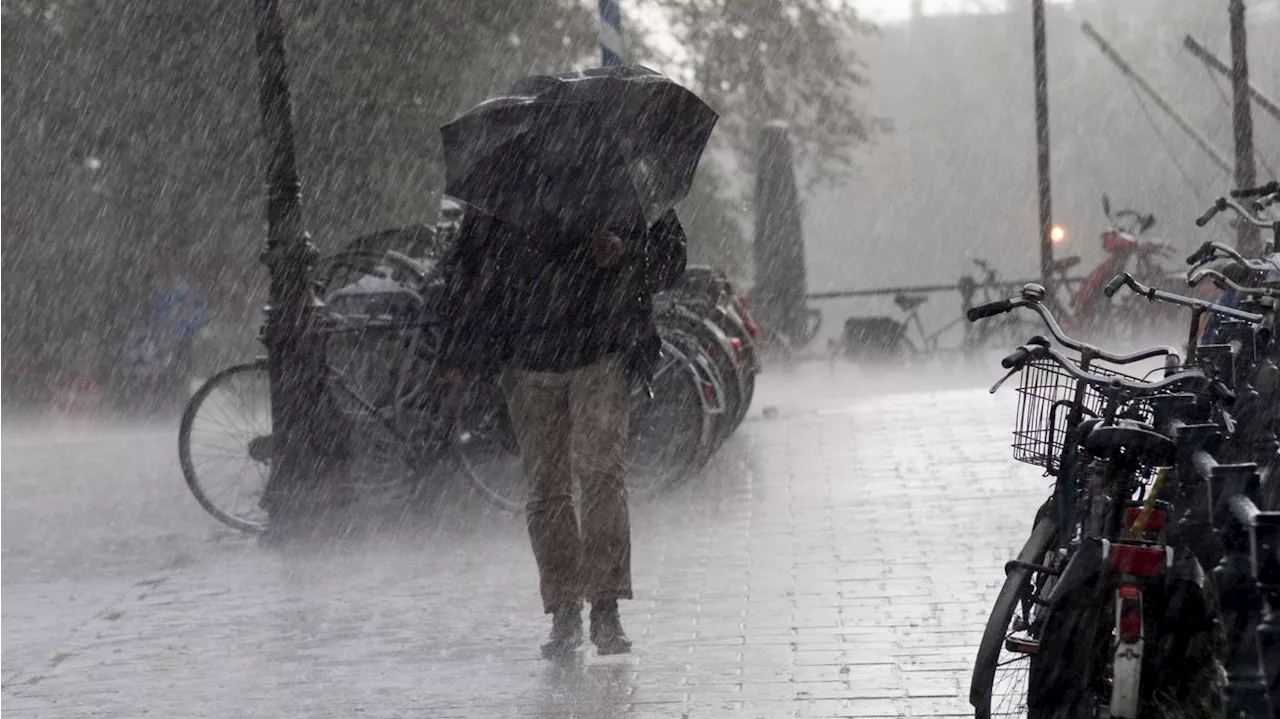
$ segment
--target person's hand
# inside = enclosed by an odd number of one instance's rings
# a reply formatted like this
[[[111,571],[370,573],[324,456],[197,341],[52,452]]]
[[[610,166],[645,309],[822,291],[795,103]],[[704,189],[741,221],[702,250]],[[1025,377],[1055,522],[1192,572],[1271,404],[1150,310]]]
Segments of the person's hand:
[[[623,242],[619,236],[606,230],[601,230],[594,235],[592,242],[592,250],[595,261],[599,267],[606,268],[614,266],[621,257],[623,250]]]

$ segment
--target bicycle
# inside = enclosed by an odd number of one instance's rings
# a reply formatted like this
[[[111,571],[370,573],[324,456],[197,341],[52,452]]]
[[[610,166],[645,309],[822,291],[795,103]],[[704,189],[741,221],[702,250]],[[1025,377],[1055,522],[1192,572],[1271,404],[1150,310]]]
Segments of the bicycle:
[[[1195,222],[1202,227],[1217,213],[1231,208],[1240,221],[1271,231],[1271,241],[1258,258],[1246,258],[1228,246],[1207,242],[1189,259],[1188,283],[1207,277],[1238,301],[1240,309],[1264,313],[1266,322],[1252,328],[1239,323],[1220,326],[1200,349],[1211,350],[1208,360],[1236,380],[1242,398],[1254,401],[1237,409],[1240,429],[1224,442],[1227,460],[1236,464],[1221,465],[1204,452],[1192,456],[1198,476],[1208,485],[1208,501],[1221,559],[1216,569],[1227,636],[1225,655],[1226,683],[1222,691],[1226,715],[1245,717],[1275,716],[1280,709],[1280,550],[1280,456],[1280,369],[1280,337],[1276,337],[1280,292],[1280,217],[1269,222],[1255,216],[1280,201],[1280,183],[1274,180],[1259,187],[1232,191],[1232,199],[1254,198],[1251,211],[1229,198],[1220,198]],[[1220,272],[1205,267],[1219,256],[1229,257],[1231,263]]]
[[[974,666],[970,696],[977,718],[1027,711],[1031,717],[1088,716],[1137,717],[1162,700],[1186,704],[1193,680],[1206,681],[1204,674],[1178,675],[1191,659],[1214,657],[1213,613],[1193,581],[1196,559],[1177,532],[1176,504],[1161,499],[1161,494],[1179,496],[1178,456],[1188,439],[1178,435],[1176,420],[1212,416],[1233,396],[1224,384],[1200,370],[1183,370],[1178,352],[1162,346],[1121,356],[1066,336],[1044,301],[1044,288],[1029,283],[1018,297],[971,309],[971,321],[1025,307],[1035,311],[1057,341],[1080,355],[1075,360],[1051,348],[1047,339],[1037,336],[1001,361],[1009,372],[992,389],[1020,372],[1019,406],[1014,433],[1014,458],[1044,468],[1055,480],[1054,493],[1036,515],[1033,532],[1017,559],[1006,565],[1007,578],[989,618]],[[1154,381],[1139,380],[1113,368],[1164,356],[1164,378]],[[1161,620],[1161,612],[1176,604],[1184,608],[1175,621]],[[1001,680],[1018,684],[996,693]],[[1156,686],[1142,677],[1165,677]]]
[[[1280,425],[1280,406],[1274,385],[1261,394],[1252,384],[1268,367],[1275,378],[1275,362],[1257,352],[1274,348],[1274,337],[1258,331],[1275,321],[1275,302],[1252,307],[1246,301],[1238,310],[1224,344],[1196,344],[1196,361],[1208,372],[1231,384],[1237,399],[1228,418],[1216,426],[1179,424],[1174,431],[1188,431],[1198,440],[1186,462],[1199,482],[1198,512],[1190,512],[1181,522],[1188,533],[1212,529],[1212,542],[1202,536],[1194,549],[1200,566],[1213,567],[1225,636],[1220,651],[1226,682],[1220,691],[1226,717],[1272,717],[1280,706],[1280,551],[1280,512],[1275,511],[1273,487],[1268,484],[1268,461],[1275,463],[1277,449],[1276,430]],[[1273,299],[1280,295],[1274,287],[1242,287],[1215,270],[1200,267],[1189,271],[1189,285],[1208,275],[1232,291]],[[1171,298],[1126,276],[1117,277],[1107,288],[1111,294],[1122,285],[1149,299],[1168,302]],[[1208,243],[1187,261],[1212,261],[1217,250],[1240,256],[1224,246]],[[1179,303],[1203,311],[1196,300],[1184,298]],[[1195,344],[1197,326],[1193,321],[1190,344]],[[1249,313],[1250,308],[1270,310],[1268,314]]]
[[[1070,299],[1072,312],[1064,322],[1072,331],[1093,336],[1127,337],[1158,324],[1166,324],[1174,318],[1150,306],[1111,301],[1102,291],[1108,279],[1131,267],[1133,276],[1154,285],[1170,275],[1161,264],[1162,260],[1172,257],[1174,253],[1172,246],[1160,241],[1143,237],[1157,222],[1153,215],[1129,209],[1113,211],[1109,198],[1105,193],[1102,197],[1103,211],[1109,225],[1099,236],[1106,256],[1083,280]]]
[[[898,292],[893,297],[893,302],[906,316],[901,320],[886,316],[849,318],[845,321],[841,337],[828,341],[828,352],[832,360],[841,357],[852,361],[885,362],[905,360],[935,353],[939,348],[941,338],[961,322],[961,317],[931,331],[926,328],[920,316],[920,309],[929,299],[927,295]]]
[[[1271,241],[1262,247],[1262,257],[1247,258],[1230,246],[1215,242],[1206,242],[1187,258],[1187,283],[1194,287],[1208,280],[1241,308],[1265,316],[1264,323],[1223,322],[1189,341],[1198,340],[1203,362],[1215,368],[1234,383],[1241,397],[1236,413],[1241,427],[1233,439],[1231,457],[1257,462],[1261,468],[1263,508],[1280,511],[1280,409],[1280,319],[1280,253],[1276,252],[1280,231],[1280,220],[1267,221],[1256,216],[1240,203],[1224,197],[1216,200],[1209,210],[1195,221],[1202,228],[1217,214],[1227,209],[1233,210],[1240,220],[1271,232]],[[1253,203],[1253,212],[1263,212],[1280,198],[1273,182],[1258,188],[1232,194],[1244,197],[1258,197]]]
[[[523,477],[514,456],[515,441],[495,378],[485,378],[460,391],[441,380],[436,360],[441,330],[432,310],[444,289],[432,266],[394,251],[355,248],[324,259],[313,279],[339,312],[330,312],[323,328],[325,355],[322,362],[330,414],[315,419],[327,438],[355,439],[364,452],[386,463],[403,466],[418,487],[443,481],[447,475],[462,474],[483,498],[502,509],[519,510],[524,506]],[[261,359],[224,369],[206,381],[189,401],[179,427],[179,457],[185,481],[201,506],[219,521],[241,531],[264,532],[268,518],[258,505],[273,454],[267,362]],[[705,358],[692,358],[666,337],[653,387],[632,389],[632,491],[638,496],[653,495],[700,465],[713,433],[712,416],[721,412]],[[241,473],[228,491],[209,486],[218,462],[232,462]],[[344,279],[343,272],[352,272],[359,280]]]

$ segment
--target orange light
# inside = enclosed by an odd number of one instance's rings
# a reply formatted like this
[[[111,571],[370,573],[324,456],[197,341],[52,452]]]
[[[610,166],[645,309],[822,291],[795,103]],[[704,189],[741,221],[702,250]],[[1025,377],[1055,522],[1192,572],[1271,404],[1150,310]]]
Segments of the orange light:
[[[1067,237],[1067,232],[1061,225],[1052,225],[1050,232],[1050,238],[1053,243],[1061,243],[1065,241]]]

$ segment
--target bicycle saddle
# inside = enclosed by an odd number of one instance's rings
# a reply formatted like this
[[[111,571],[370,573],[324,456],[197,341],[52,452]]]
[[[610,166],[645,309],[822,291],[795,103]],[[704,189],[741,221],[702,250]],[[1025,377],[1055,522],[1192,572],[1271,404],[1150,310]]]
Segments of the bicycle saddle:
[[[1091,454],[1101,457],[1114,457],[1122,454],[1148,466],[1171,466],[1174,461],[1176,445],[1174,441],[1166,436],[1155,431],[1150,425],[1132,420],[1118,420],[1116,424],[1096,426],[1085,435],[1082,444]]]
[[[1059,259],[1053,260],[1050,265],[1050,269],[1051,273],[1064,273],[1080,264],[1081,260],[1079,256],[1070,256]]]
[[[894,296],[894,303],[905,312],[910,312],[928,301],[928,297],[924,295],[909,295],[900,293]]]

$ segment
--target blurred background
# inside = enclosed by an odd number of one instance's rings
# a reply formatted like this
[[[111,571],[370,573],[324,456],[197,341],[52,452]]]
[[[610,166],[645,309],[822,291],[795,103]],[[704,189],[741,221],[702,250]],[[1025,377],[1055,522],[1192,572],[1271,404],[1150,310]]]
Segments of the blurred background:
[[[180,284],[204,300],[208,322],[196,340],[196,363],[206,370],[254,355],[267,275],[256,260],[265,235],[250,3],[239,0],[175,3],[164,0],[11,0],[3,4],[3,375],[5,408],[47,403],[72,376],[87,375],[105,387],[121,381],[131,330],[150,316],[157,293]],[[844,4],[815,0],[645,0],[625,7],[628,57],[685,81],[723,114],[695,191],[683,209],[695,261],[724,266],[741,285],[750,286],[754,156],[760,126],[775,119],[789,122],[800,165],[810,292],[954,282],[972,256],[988,258],[1010,279],[1034,275],[1038,257],[1029,3],[998,0],[868,0]],[[596,65],[594,4],[575,0],[388,3],[310,0],[285,3],[308,228],[322,251],[376,229],[437,221],[441,181],[438,126],[522,74]],[[1086,267],[1102,256],[1100,195],[1157,215],[1155,234],[1182,248],[1207,238],[1188,222],[1231,181],[1079,31],[1087,19],[1215,145],[1231,156],[1229,85],[1181,48],[1187,33],[1228,58],[1226,0],[1082,0],[1049,3],[1049,96],[1055,221],[1068,231],[1060,253],[1081,255]],[[1248,14],[1253,85],[1274,96],[1280,89],[1280,53],[1269,39],[1280,36],[1280,1],[1250,0]],[[1280,136],[1270,116],[1254,112],[1260,177],[1272,177],[1280,160]],[[886,312],[889,300],[820,302],[830,329],[848,314]],[[930,322],[956,315],[953,301],[939,299],[925,309]]]

